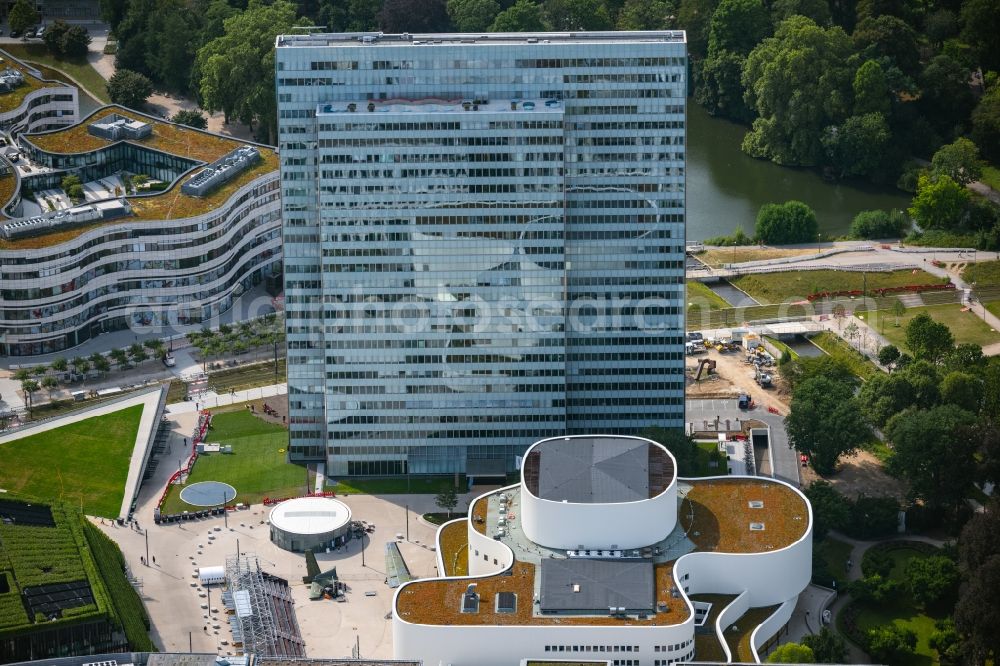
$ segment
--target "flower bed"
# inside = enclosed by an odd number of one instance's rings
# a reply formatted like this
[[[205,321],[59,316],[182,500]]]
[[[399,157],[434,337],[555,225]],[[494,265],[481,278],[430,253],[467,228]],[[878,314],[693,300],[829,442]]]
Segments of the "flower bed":
[[[895,287],[886,287],[869,289],[867,293],[881,296],[902,293],[920,293],[928,291],[937,291],[955,289],[955,285],[950,282],[937,284],[907,285]],[[857,297],[863,296],[865,292],[861,290],[843,290],[839,291],[825,291],[817,292],[807,295],[806,299],[811,302],[817,300],[842,296]]]

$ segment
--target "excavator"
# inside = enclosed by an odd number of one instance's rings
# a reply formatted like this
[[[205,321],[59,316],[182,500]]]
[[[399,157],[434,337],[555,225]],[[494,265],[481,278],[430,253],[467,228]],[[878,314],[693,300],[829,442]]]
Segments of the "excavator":
[[[706,367],[707,371],[706,375],[713,373],[716,369],[717,363],[714,359],[702,359],[699,363],[696,374],[694,378],[695,381],[699,381]]]

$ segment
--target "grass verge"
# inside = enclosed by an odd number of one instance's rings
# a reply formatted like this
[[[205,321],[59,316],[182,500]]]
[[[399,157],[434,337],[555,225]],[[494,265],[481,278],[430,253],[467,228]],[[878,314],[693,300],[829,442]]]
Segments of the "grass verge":
[[[59,58],[48,52],[47,47],[43,44],[5,44],[2,49],[20,59],[30,63],[44,66],[61,72],[77,82],[92,96],[106,104],[111,103],[106,88],[107,82],[85,58]],[[48,74],[43,71],[43,75]]]
[[[816,250],[811,248],[805,249],[761,248],[746,246],[735,246],[731,248],[707,250],[697,255],[698,259],[711,266],[722,266],[723,264],[738,263],[817,254]]]
[[[237,491],[236,502],[259,504],[264,497],[299,496],[311,490],[307,485],[307,467],[286,462],[287,432],[282,426],[265,422],[245,410],[214,414],[207,441],[233,445],[233,454],[212,453],[200,455],[187,482],[218,481],[232,485]],[[184,503],[179,497],[182,486],[172,486],[162,508],[165,513],[177,513],[198,508]]]
[[[962,279],[969,283],[975,282],[977,288],[1000,285],[1000,261],[995,260],[993,261],[983,261],[972,264],[966,267],[962,273]]]
[[[431,524],[439,526],[451,520],[466,517],[468,514],[461,512],[454,511],[450,513],[444,512],[434,512],[422,514],[422,518]]]
[[[904,351],[908,350],[905,344],[905,335],[906,325],[916,316],[920,313],[925,312],[933,319],[948,326],[954,336],[956,344],[970,343],[979,346],[984,346],[995,343],[1000,342],[1000,332],[994,331],[978,316],[971,311],[961,312],[961,303],[908,308],[906,312],[900,319],[900,327],[886,326],[882,334],[892,343]]]
[[[436,494],[450,487],[462,493],[467,486],[465,475],[459,475],[457,487],[454,476],[421,476],[411,475],[400,477],[374,478],[349,478],[339,479],[333,488],[338,494],[352,493],[357,494]]]
[[[835,582],[837,590],[844,590],[848,582],[846,567],[847,560],[851,557],[852,545],[846,542],[828,536],[820,542],[814,542],[814,562],[820,566],[814,566],[813,575],[813,583],[827,587],[833,587]]]
[[[210,388],[218,393],[243,390],[284,382],[286,378],[286,362],[284,358],[278,358],[276,374],[273,361],[269,361],[232,369],[215,371],[209,373],[208,381]]]
[[[874,289],[912,285],[939,284],[944,280],[920,269],[915,274],[910,270],[886,272],[859,272],[827,270],[815,271],[791,271],[745,275],[734,278],[730,282],[762,304],[773,304],[804,299],[808,295],[824,291],[830,292],[868,289],[871,293]]]
[[[468,542],[467,523],[463,521],[448,526],[441,531],[439,545],[442,561],[445,567],[444,575],[461,576],[468,575]]]
[[[882,371],[876,365],[838,336],[830,331],[822,331],[811,338],[811,341],[829,355],[845,363],[855,375],[865,380]]]
[[[111,518],[119,515],[132,452],[134,448],[143,406],[137,405],[111,413],[94,417],[32,435],[0,445],[3,461],[0,465],[0,487],[14,493],[48,501],[63,501],[78,507],[82,504],[85,514]]]

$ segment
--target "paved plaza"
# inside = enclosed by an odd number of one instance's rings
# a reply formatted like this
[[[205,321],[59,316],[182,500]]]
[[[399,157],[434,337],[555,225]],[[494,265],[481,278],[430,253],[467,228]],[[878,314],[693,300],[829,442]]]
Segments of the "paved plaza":
[[[385,542],[395,540],[414,577],[436,576],[434,544],[435,527],[421,521],[420,514],[437,510],[433,495],[341,496],[337,497],[351,508],[354,519],[374,523],[375,531],[365,537],[364,566],[360,540],[352,540],[343,551],[316,554],[321,570],[337,567],[338,577],[349,586],[344,604],[328,600],[310,601],[301,577],[306,574],[304,555],[281,550],[270,542],[267,519],[270,508],[257,504],[247,510],[230,512],[227,525],[222,516],[182,523],[158,526],[153,523],[153,509],[174,467],[161,463],[154,478],[144,484],[135,516],[139,527],[96,523],[119,544],[133,573],[142,583],[140,592],[152,618],[152,638],[163,651],[235,653],[219,586],[207,591],[197,583],[197,567],[224,565],[226,556],[239,552],[256,554],[266,572],[286,579],[291,586],[297,618],[309,657],[350,657],[358,639],[363,658],[392,658],[390,606],[394,591],[386,585]],[[195,428],[197,416],[194,412],[171,413],[172,433],[171,450],[178,453]],[[458,510],[465,510],[472,495],[461,495]],[[144,566],[147,533],[151,566]],[[409,541],[405,540],[409,505]],[[474,496],[489,489],[477,486]]]

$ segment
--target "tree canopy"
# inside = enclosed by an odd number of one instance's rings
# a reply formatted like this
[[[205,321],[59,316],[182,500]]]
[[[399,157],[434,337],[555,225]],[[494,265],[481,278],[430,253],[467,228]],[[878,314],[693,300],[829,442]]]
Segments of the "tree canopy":
[[[819,475],[833,474],[840,456],[854,452],[872,436],[861,410],[860,405],[849,384],[834,381],[823,376],[807,379],[794,389],[786,425],[790,443],[801,453],[808,455],[812,465]]]
[[[814,212],[809,206],[802,202],[793,200],[780,204],[767,204],[761,207],[756,220],[756,237],[763,242],[770,244],[786,244],[808,242],[816,240],[818,229],[818,223]]]
[[[152,94],[152,82],[146,77],[140,73],[124,69],[118,69],[107,83],[107,90],[112,102],[133,109],[142,110],[148,97]]]
[[[936,321],[925,312],[921,312],[907,324],[905,337],[906,345],[917,359],[924,359],[934,363],[938,362],[944,355],[954,347],[954,337],[947,325]]]

